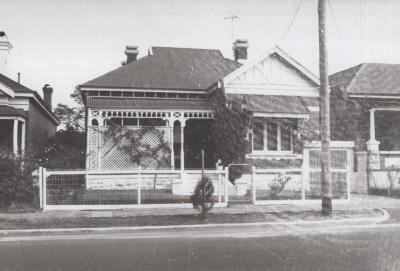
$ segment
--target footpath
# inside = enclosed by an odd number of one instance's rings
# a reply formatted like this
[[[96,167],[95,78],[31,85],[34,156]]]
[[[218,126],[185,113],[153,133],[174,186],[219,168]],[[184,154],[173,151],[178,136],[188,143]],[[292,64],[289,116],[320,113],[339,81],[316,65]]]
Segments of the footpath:
[[[154,208],[111,210],[85,211],[51,211],[24,213],[6,213],[0,214],[0,237],[23,235],[32,235],[49,234],[62,232],[67,233],[82,232],[86,233],[104,231],[138,229],[157,229],[207,227],[246,225],[252,226],[281,225],[298,225],[323,224],[332,226],[377,224],[389,220],[390,214],[384,209],[395,210],[400,209],[400,199],[366,195],[352,195],[351,200],[346,202],[336,202],[333,206],[333,217],[321,217],[321,201],[301,204],[278,204],[261,206],[249,204],[233,204],[228,207],[211,209],[207,220],[203,221],[198,219],[198,211],[191,208]]]

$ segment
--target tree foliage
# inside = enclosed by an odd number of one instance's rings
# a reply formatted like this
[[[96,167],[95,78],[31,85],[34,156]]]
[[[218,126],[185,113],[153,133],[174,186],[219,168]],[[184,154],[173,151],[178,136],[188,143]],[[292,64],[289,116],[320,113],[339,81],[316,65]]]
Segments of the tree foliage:
[[[214,104],[215,118],[211,128],[212,140],[214,141],[215,151],[215,162],[218,159],[222,159],[223,164],[227,165],[234,162],[239,163],[244,161],[246,152],[249,150],[249,143],[246,137],[249,126],[251,120],[246,111],[243,111],[239,108],[230,108],[226,106],[226,98],[222,96],[217,97]]]
[[[104,131],[103,136],[105,138],[112,141],[112,147],[107,149],[109,153],[114,148],[116,148],[129,156],[131,162],[142,168],[161,168],[170,166],[170,155],[171,151],[170,146],[166,139],[165,132],[152,126],[144,126],[139,129],[131,129],[118,125],[111,125]],[[103,155],[107,155],[107,151],[106,153]]]
[[[55,115],[58,119],[60,121],[61,129],[68,130],[84,131],[85,130],[84,119],[85,114],[84,113],[84,108],[81,106],[75,107],[71,107],[65,104],[59,103],[55,109],[54,108],[54,113]]]
[[[32,173],[37,167],[35,160],[26,154],[23,156],[13,154],[15,153],[1,150],[0,155],[0,205],[7,208],[16,206],[27,203],[31,204],[34,194]]]
[[[69,129],[57,131],[54,137],[49,140],[46,146],[44,153],[40,157],[40,163],[43,167],[47,168],[56,169],[64,169],[85,168],[85,164],[86,158],[85,154],[86,152],[86,144],[85,135],[83,132],[74,130],[70,127]]]
[[[214,186],[210,178],[203,176],[199,181],[196,186],[193,194],[190,199],[192,203],[194,208],[200,210],[200,214],[199,215],[201,219],[206,219],[208,211],[211,210],[215,203],[214,199],[213,198],[214,190]]]

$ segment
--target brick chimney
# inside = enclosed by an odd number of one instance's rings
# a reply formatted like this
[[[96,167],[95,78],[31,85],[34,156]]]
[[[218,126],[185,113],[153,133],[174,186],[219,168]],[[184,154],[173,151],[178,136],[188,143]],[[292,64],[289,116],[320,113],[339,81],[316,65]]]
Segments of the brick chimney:
[[[236,39],[233,44],[233,48],[234,58],[236,62],[240,62],[240,63],[247,59],[248,51],[247,53],[248,46],[249,48],[248,40],[246,39]]]
[[[49,84],[45,84],[43,88],[42,87],[43,93],[44,101],[48,108],[52,111],[52,97],[53,89]]]
[[[128,64],[132,62],[137,60],[138,55],[139,51],[138,50],[138,46],[126,46],[125,53],[127,57],[126,64]]]
[[[11,43],[9,41],[7,36],[5,32],[0,30],[0,73],[7,75],[8,72],[7,68],[8,58],[10,54],[10,51],[12,47]]]

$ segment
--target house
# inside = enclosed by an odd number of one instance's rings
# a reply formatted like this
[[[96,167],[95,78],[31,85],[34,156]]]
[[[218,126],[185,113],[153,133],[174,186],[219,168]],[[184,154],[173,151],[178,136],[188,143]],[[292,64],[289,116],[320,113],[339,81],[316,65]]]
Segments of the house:
[[[44,99],[35,91],[11,79],[4,74],[7,62],[7,58],[9,51],[12,47],[6,36],[2,35],[0,38],[0,61],[1,65],[0,76],[0,147],[2,150],[7,149],[17,154],[21,154],[27,151],[33,151],[40,150],[49,138],[55,134],[56,128],[59,123],[57,119],[52,112],[51,103],[53,90],[48,84],[43,87]]]
[[[229,106],[238,104],[249,112],[253,120],[247,132],[247,138],[252,148],[247,155],[248,162],[265,166],[269,164],[302,167],[302,151],[299,139],[300,127],[305,127],[309,130],[318,131],[319,103],[318,78],[278,47],[274,48],[252,62],[247,61],[248,44],[246,40],[237,40],[233,47],[235,60],[226,59],[219,50],[160,47],[152,47],[146,56],[138,59],[138,46],[126,46],[127,59],[125,65],[79,86],[87,112],[87,169],[92,170],[118,170],[137,169],[139,164],[148,168],[158,167],[184,170],[199,167],[198,154],[200,150],[199,142],[208,134],[207,130],[214,116],[213,101],[216,93],[222,93],[226,98]],[[168,162],[161,165],[153,161],[154,157],[145,157],[145,163],[132,162],[128,155],[122,151],[123,143],[113,142],[103,131],[113,124],[122,125],[123,129],[132,131],[151,126],[156,128],[159,134],[152,131],[144,136],[150,145],[154,140],[162,141],[169,145],[169,149],[157,154],[168,158]],[[211,149],[206,151],[206,167],[215,167],[215,160]]]
[[[399,77],[400,71],[400,65],[396,64],[370,63],[364,63],[338,72],[330,76],[331,94],[331,115],[332,139],[337,140],[354,140],[356,144],[356,159],[355,176],[365,192],[367,188],[367,177],[371,180],[371,176],[366,173],[383,170],[388,167],[400,165],[400,142],[399,138],[400,130],[400,81]],[[377,178],[383,180],[386,178]]]

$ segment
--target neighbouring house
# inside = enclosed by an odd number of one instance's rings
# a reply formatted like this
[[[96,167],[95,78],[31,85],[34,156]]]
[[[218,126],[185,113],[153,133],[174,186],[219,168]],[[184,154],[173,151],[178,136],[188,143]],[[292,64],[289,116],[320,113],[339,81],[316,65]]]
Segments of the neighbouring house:
[[[248,45],[247,40],[237,40],[233,47],[235,60],[226,59],[219,50],[160,47],[152,47],[146,56],[138,59],[138,47],[126,46],[127,59],[125,65],[79,86],[87,112],[87,169],[92,170],[118,170],[137,169],[138,164],[133,162],[101,132],[113,123],[132,130],[148,126],[156,127],[162,134],[163,139],[170,147],[168,153],[162,153],[170,159],[160,167],[182,170],[200,168],[199,154],[201,141],[207,137],[210,124],[214,116],[213,99],[216,93],[223,93],[228,101],[227,106],[239,106],[250,114],[252,118],[251,124],[247,132],[247,138],[252,148],[247,155],[248,162],[262,166],[275,165],[297,167],[302,167],[302,145],[299,141],[300,128],[304,127],[318,135],[319,101],[318,78],[287,54],[277,47],[251,62],[246,62]],[[213,154],[213,150],[206,147],[206,167],[214,169],[216,160]],[[149,142],[160,139],[152,132],[145,136]],[[145,167],[150,168],[159,166],[149,160]]]
[[[360,186],[360,190],[365,191],[368,187],[367,179],[369,179],[369,186],[375,186],[377,181],[386,183],[377,185],[381,187],[388,185],[384,172],[379,172],[391,167],[400,167],[400,161],[400,76],[400,65],[396,64],[370,63],[364,63],[336,73],[330,76],[331,94],[331,124],[332,140],[354,140],[356,148],[355,165],[355,180]]]
[[[5,35],[1,35],[0,38],[0,124],[0,147],[2,150],[7,149],[17,154],[21,154],[30,151],[39,151],[46,143],[48,138],[52,137],[56,132],[56,128],[59,123],[57,119],[52,112],[51,104],[53,88],[46,84],[43,88],[43,98],[35,91],[30,89],[16,81],[15,81],[2,73],[6,71],[7,59],[9,51],[12,47],[10,43]]]

